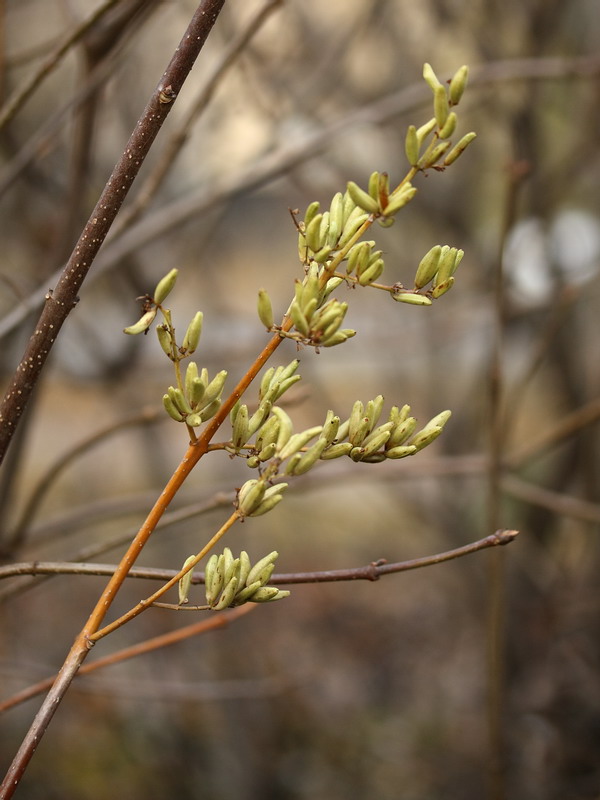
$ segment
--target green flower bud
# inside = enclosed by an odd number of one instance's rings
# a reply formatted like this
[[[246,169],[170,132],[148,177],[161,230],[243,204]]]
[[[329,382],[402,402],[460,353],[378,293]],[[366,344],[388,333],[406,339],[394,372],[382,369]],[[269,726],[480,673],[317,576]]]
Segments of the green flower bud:
[[[259,580],[261,586],[263,585],[269,580],[273,570],[275,562],[279,555],[277,551],[273,551],[262,558],[253,565],[248,574],[245,582],[247,586]]]
[[[358,206],[370,214],[375,214],[379,213],[379,203],[367,192],[362,189],[353,181],[349,181],[347,185],[348,192],[357,206]]]
[[[452,136],[456,128],[457,122],[457,116],[455,112],[451,112],[448,117],[444,125],[438,133],[439,139],[447,139]]]
[[[217,602],[211,607],[215,610],[222,610],[231,606],[235,597],[238,585],[238,578],[234,575],[225,586]]]
[[[430,249],[420,261],[415,277],[415,289],[420,289],[427,285],[434,277],[438,269],[442,248],[439,244]]]
[[[138,321],[129,327],[124,328],[123,332],[130,335],[136,335],[147,331],[149,327],[156,317],[157,311],[156,307],[144,313]]]
[[[385,216],[392,216],[411,201],[417,192],[417,188],[412,186],[410,183],[407,183],[390,195],[388,204],[385,210]]]
[[[426,62],[423,68],[423,77],[428,84],[435,93],[436,89],[442,86],[433,69],[430,64]]]
[[[275,587],[261,587],[254,592],[249,601],[255,603],[270,602],[279,600],[289,596],[290,592],[286,590],[280,590]]]
[[[299,451],[310,442],[309,441],[319,435],[322,431],[322,426],[316,426],[292,435],[278,453],[278,456],[282,461],[290,457]]]
[[[330,460],[348,455],[355,446],[350,442],[342,442],[337,444],[333,444],[324,451],[321,456],[321,460]]]
[[[370,175],[368,185],[368,193],[375,201],[379,202],[379,185],[380,173],[376,171]]]
[[[362,208],[355,207],[354,210],[347,221],[345,222],[343,231],[338,243],[338,247],[344,247],[355,235],[369,217],[368,213],[364,212]]]
[[[449,92],[450,96],[450,102],[454,105],[458,104],[463,94],[467,84],[469,71],[468,66],[464,65],[459,68],[451,79]]]
[[[163,394],[163,404],[165,409],[171,418],[179,422],[183,422],[183,415],[177,408],[173,402],[169,394]]]
[[[418,128],[416,132],[419,146],[420,148],[422,146],[426,138],[433,132],[437,125],[437,121],[435,117],[433,117],[426,123]]]
[[[217,570],[219,558],[216,554],[213,554],[208,561],[205,568],[205,593],[206,601],[209,606],[213,605],[220,593],[223,583],[223,575]]]
[[[305,228],[307,227],[318,213],[320,208],[320,203],[317,201],[313,201],[307,208],[304,218],[304,224]]]
[[[321,238],[321,223],[323,218],[323,214],[317,214],[306,227],[305,236],[308,247],[314,252],[316,252],[321,249],[325,243]]]
[[[434,165],[447,151],[451,146],[451,141],[445,141],[434,147],[432,151],[423,155],[419,161],[418,165],[420,169],[426,169]]]
[[[412,445],[407,446],[397,446],[386,451],[385,454],[386,457],[392,459],[398,459],[406,457],[412,455],[417,452],[417,447]]]
[[[476,133],[472,132],[465,134],[447,155],[443,161],[444,166],[449,166],[456,161],[473,140],[476,138]]]
[[[449,277],[446,281],[436,284],[431,293],[433,299],[437,299],[451,289],[454,283],[454,277]]]
[[[248,516],[257,508],[265,493],[266,489],[266,483],[262,480],[252,479],[245,482],[238,492],[238,510],[241,515]]]
[[[181,351],[188,355],[194,353],[199,343],[202,329],[203,320],[203,316],[202,312],[197,312],[188,327],[182,344]]]
[[[193,571],[191,568],[179,581],[178,585],[179,605],[188,604],[188,596],[192,581]],[[182,569],[185,569],[190,564],[195,561],[195,556],[191,555],[184,562]]]
[[[259,319],[265,327],[269,331],[273,328],[274,320],[272,306],[270,298],[266,290],[260,288],[258,295],[258,302],[257,307]]]
[[[153,302],[158,305],[162,304],[175,285],[178,273],[178,269],[173,269],[160,280],[155,289],[153,297]]]
[[[446,89],[442,84],[434,89],[434,113],[439,130],[443,128],[449,116],[449,104]]]
[[[403,290],[394,291],[391,296],[396,301],[415,305],[428,306],[432,304],[431,299],[427,296]]]
[[[412,125],[408,128],[405,140],[405,152],[407,160],[411,166],[416,166],[419,156],[420,144],[418,139],[416,127]]]
[[[157,336],[162,350],[167,356],[173,360],[173,340],[169,329],[166,325],[162,324],[156,327]]]

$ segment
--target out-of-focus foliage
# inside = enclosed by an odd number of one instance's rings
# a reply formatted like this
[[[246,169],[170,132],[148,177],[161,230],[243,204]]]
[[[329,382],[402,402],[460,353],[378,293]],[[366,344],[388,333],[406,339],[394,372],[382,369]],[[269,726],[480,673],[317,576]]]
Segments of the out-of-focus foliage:
[[[261,29],[222,81],[145,214],[105,247],[59,340],[23,432],[4,467],[0,496],[4,547],[11,544],[38,482],[63,454],[92,433],[148,406],[158,409],[157,422],[127,428],[87,450],[61,472],[19,535],[12,559],[90,559],[86,549],[135,528],[180,457],[186,436],[160,412],[161,398],[171,373],[155,342],[121,335],[140,309],[135,299],[175,266],[190,293],[173,299],[174,314],[188,320],[199,307],[205,313],[200,356],[212,376],[224,368],[236,379],[266,341],[255,311],[256,291],[263,285],[283,312],[298,271],[295,230],[288,214],[380,170],[399,178],[405,172],[404,135],[408,124],[426,122],[431,98],[420,77],[424,60],[446,79],[464,62],[472,66],[472,82],[461,108],[462,125],[479,138],[447,174],[418,178],[419,196],[378,239],[389,269],[408,282],[424,252],[440,240],[465,250],[459,286],[432,309],[409,308],[364,291],[347,322],[360,333],[335,353],[301,351],[303,386],[291,411],[300,426],[382,391],[390,404],[409,402],[423,420],[448,407],[454,412],[444,434],[420,460],[337,469],[326,493],[306,479],[264,522],[249,520],[229,544],[235,552],[279,552],[278,570],[322,569],[415,557],[454,547],[488,534],[489,403],[499,261],[504,261],[503,328],[502,525],[524,532],[506,554],[507,681],[504,702],[510,799],[591,798],[597,790],[600,710],[597,583],[600,492],[597,466],[599,218],[598,88],[600,19],[594,0],[425,1],[286,0]],[[37,755],[21,791],[29,798],[181,797],[374,798],[482,797],[486,770],[486,553],[447,565],[367,584],[295,587],[288,601],[261,608],[230,629],[79,680]],[[74,49],[0,135],[0,279],[0,361],[8,379],[36,317],[16,321],[23,300],[51,286],[186,25],[195,3],[146,0],[108,43],[98,34]],[[105,579],[59,577],[9,598],[2,609],[1,683],[4,695],[56,669]],[[62,33],[90,11],[90,3],[31,0],[5,8],[0,90],[6,97],[53,48]],[[261,3],[229,1],[139,178],[140,187],[234,38]],[[157,531],[143,564],[175,568],[215,528],[220,511]],[[177,503],[182,507],[242,484],[248,473],[217,452],[194,473]],[[156,609],[110,639],[110,649],[171,629],[179,619]],[[29,704],[0,718],[4,754],[13,751],[33,711]],[[108,78],[80,105],[71,105],[109,58]],[[572,431],[551,446],[535,446],[573,414]],[[139,600],[140,586],[131,584],[120,604]],[[295,345],[287,341],[281,363],[295,358]],[[114,562],[123,546],[93,557]]]

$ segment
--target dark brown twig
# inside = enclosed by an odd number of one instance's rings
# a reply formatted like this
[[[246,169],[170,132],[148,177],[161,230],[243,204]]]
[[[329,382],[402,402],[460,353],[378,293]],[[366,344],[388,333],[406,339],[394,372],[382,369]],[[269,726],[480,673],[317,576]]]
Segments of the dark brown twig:
[[[191,69],[226,0],[202,0],[192,18],[183,37],[136,127],[97,204],[53,293],[49,293],[40,319],[3,402],[0,417],[0,460],[4,454],[54,341],[63,323],[77,301],[77,293],[124,199],[171,107]],[[76,642],[24,739],[0,787],[0,800],[12,797],[63,696],[89,651],[90,643],[84,646],[84,632]],[[104,605],[107,610],[110,604],[107,599]],[[123,561],[123,570],[129,566]]]

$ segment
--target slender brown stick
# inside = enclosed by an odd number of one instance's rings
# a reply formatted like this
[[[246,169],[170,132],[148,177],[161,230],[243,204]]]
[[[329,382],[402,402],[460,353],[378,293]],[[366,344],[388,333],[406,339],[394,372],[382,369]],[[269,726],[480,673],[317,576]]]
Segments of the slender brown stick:
[[[67,263],[53,292],[47,293],[43,310],[23,357],[15,373],[0,407],[0,463],[61,327],[78,300],[77,294],[114,220],[158,133],[185,81],[223,5],[226,0],[202,0],[189,25],[187,31],[150,99],[104,189]]]
[[[147,640],[139,644],[122,649],[97,660],[90,664],[85,664],[80,667],[76,677],[89,674],[100,669],[180,642],[190,638],[228,625],[255,609],[257,605],[248,604],[234,609],[212,615],[208,618],[168,633]],[[32,685],[17,693],[0,704],[0,713],[24,702],[48,690],[56,679],[56,674]]]
[[[363,580],[376,581],[382,576],[431,566],[469,555],[487,548],[509,544],[517,537],[519,531],[501,530],[476,542],[442,553],[401,562],[387,563],[382,559],[361,567],[311,572],[273,574],[269,580],[269,585],[284,585]],[[210,624],[210,619],[149,640],[138,645],[121,650],[91,664],[81,666],[77,674],[87,674],[92,671],[171,644],[218,626]],[[112,574],[115,569],[114,565],[67,564],[48,562],[35,564],[12,565],[0,569],[0,578],[9,574],[91,574],[95,575]],[[55,679],[54,676],[30,686],[0,703],[0,713],[49,689]],[[177,582],[179,574],[172,570],[133,568],[128,575],[129,578],[139,578]],[[203,573],[194,573],[192,582],[196,584],[204,581]],[[219,626],[227,624],[231,620],[230,616],[222,620],[219,615]],[[233,611],[238,612],[249,608],[249,604]]]
[[[52,485],[57,479],[65,468],[81,455],[87,452],[97,444],[101,442],[124,429],[139,425],[149,425],[163,420],[165,416],[162,409],[147,407],[123,417],[104,428],[100,429],[76,444],[54,462],[50,466],[38,481],[25,504],[23,514],[14,527],[4,549],[12,550],[22,544],[24,535],[43,499]]]
[[[69,33],[63,41],[25,81],[13,94],[0,110],[0,131],[9,122],[41,83],[58,65],[71,48],[113,7],[118,4],[121,0],[105,0],[104,4],[97,9],[87,18]]]
[[[212,183],[209,189],[203,188],[198,193],[176,199],[166,206],[148,215],[119,237],[111,237],[96,262],[95,277],[113,268],[120,260],[204,211],[222,203],[228,198],[259,187],[326,149],[334,139],[360,124],[380,125],[429,101],[429,91],[419,82],[378,99],[333,121],[326,126],[308,134],[300,142],[291,144],[287,142],[248,167]],[[507,81],[552,80],[571,78],[589,79],[600,72],[600,56],[595,55],[573,58],[533,58],[493,62],[475,69],[470,79],[470,87],[486,88],[488,85]],[[7,335],[43,303],[45,289],[41,285],[0,320],[0,337]],[[58,272],[51,280],[58,277]]]
[[[139,218],[163,184],[183,146],[189,137],[193,125],[208,106],[222,80],[237,59],[245,50],[249,42],[258,32],[264,23],[274,11],[282,5],[283,0],[268,0],[256,12],[233,40],[227,43],[227,48],[214,72],[161,151],[160,158],[142,184],[133,202],[122,213],[112,231],[110,236],[117,236]]]

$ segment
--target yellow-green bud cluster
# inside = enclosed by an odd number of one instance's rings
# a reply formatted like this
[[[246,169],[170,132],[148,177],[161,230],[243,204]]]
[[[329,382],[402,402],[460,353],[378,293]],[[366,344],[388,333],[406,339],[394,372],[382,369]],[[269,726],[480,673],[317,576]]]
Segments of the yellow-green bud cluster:
[[[266,585],[271,577],[278,554],[275,550],[252,565],[246,551],[241,551],[239,558],[234,558],[230,548],[225,548],[222,554],[211,556],[206,565],[205,574],[205,586],[206,602],[211,609],[218,610],[241,605],[247,602],[271,602],[289,596],[290,592]]]
[[[435,298],[439,297],[451,288],[454,282],[453,276],[462,260],[465,251],[446,245],[442,246],[436,245],[428,251],[419,264],[415,277],[415,290],[420,290],[433,281],[433,287],[430,295]]]
[[[403,183],[390,193],[389,188],[389,179],[387,173],[373,172],[369,178],[368,191],[364,190],[354,182],[348,182],[348,193],[357,206],[376,218],[386,226],[398,211],[411,201],[418,190],[409,182]]]
[[[320,205],[317,201],[310,204],[305,213],[304,220],[298,223],[299,234],[298,245],[298,253],[302,263],[307,264],[312,261],[323,263],[333,256],[334,252],[344,247],[356,234],[369,217],[369,213],[357,205],[348,192],[344,194],[338,192],[332,199],[329,210],[320,213]]]
[[[448,291],[454,284],[454,275],[464,255],[464,251],[447,245],[436,245],[429,250],[421,260],[416,272],[414,282],[414,290],[409,290],[398,284],[392,287],[391,296],[395,301],[416,305],[431,305],[433,299],[437,299]],[[421,292],[428,284],[432,284],[425,294]]]
[[[226,370],[220,371],[210,382],[206,368],[199,372],[196,362],[189,362],[185,375],[184,388],[170,386],[163,398],[163,402],[165,409],[170,416],[177,421],[184,422],[191,427],[196,427],[212,417],[217,411],[221,404],[221,397],[227,375]]]
[[[317,262],[311,261],[304,281],[297,280],[295,286],[295,296],[288,312],[301,341],[319,347],[330,347],[344,342],[356,334],[353,329],[342,329],[341,326],[349,305],[335,299],[327,300],[328,295],[339,285],[342,279],[338,277],[330,278],[324,287],[320,286],[322,271]]]
[[[465,90],[468,78],[468,66],[461,66],[451,79],[449,87],[440,82],[430,64],[426,63],[423,69],[423,77],[433,91],[433,118],[418,129],[414,126],[409,126],[405,140],[405,152],[407,160],[412,167],[424,170],[433,167],[440,169],[449,166],[457,159],[476,136],[473,132],[466,134],[453,148],[450,139],[455,132],[458,120],[456,112],[451,109],[458,104]],[[424,144],[432,133],[434,137],[422,153]]]
[[[319,457],[323,460],[347,455],[356,462],[378,463],[386,459],[399,459],[414,454],[433,441],[441,432],[450,415],[450,411],[442,412],[428,422],[423,429],[415,433],[417,421],[410,413],[410,406],[406,405],[401,408],[395,406],[391,409],[386,422],[379,424],[384,402],[383,396],[379,395],[365,405],[360,401],[355,402],[349,419],[340,424],[339,418],[335,418],[336,424],[329,448],[325,448]],[[332,412],[329,413],[320,439],[324,438]]]
[[[374,250],[375,245],[375,241],[363,241],[353,246],[348,254],[346,269],[348,275],[355,274],[358,279],[359,284],[365,286],[377,280],[383,272],[384,268],[384,263],[381,250]]]
[[[300,375],[295,374],[300,362],[296,359],[286,365],[268,369],[262,377],[259,390],[259,404],[255,412],[251,415],[246,404],[236,403],[230,414],[232,432],[231,445],[227,448],[234,453],[239,453],[257,431],[261,431],[248,465],[254,468],[260,462],[268,460],[275,454],[274,444],[279,440],[280,446],[284,445],[283,432],[288,427],[287,423],[282,425],[282,419],[286,417],[290,428],[289,435],[291,435],[291,421],[285,412],[273,405],[288,389],[301,379]],[[272,410],[274,416],[270,417]]]

